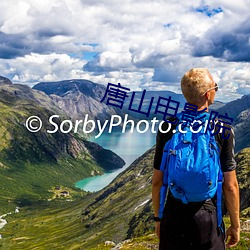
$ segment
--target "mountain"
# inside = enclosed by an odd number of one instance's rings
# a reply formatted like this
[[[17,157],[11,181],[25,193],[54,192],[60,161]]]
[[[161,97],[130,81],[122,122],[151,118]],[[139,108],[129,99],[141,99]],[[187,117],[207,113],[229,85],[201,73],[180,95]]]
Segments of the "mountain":
[[[237,117],[234,122],[235,126],[234,125],[236,141],[235,148],[235,152],[237,152],[243,148],[250,147],[250,108],[248,108],[240,113]]]
[[[154,117],[162,121],[163,117],[164,107],[159,107],[159,113],[155,114],[157,103],[160,97],[167,98],[171,98],[171,102],[170,106],[174,108],[179,104],[179,112],[184,108],[185,100],[182,94],[177,94],[170,91],[146,91],[141,108],[141,112],[138,111],[143,92],[141,91],[136,91],[133,100],[132,99],[133,92],[128,92],[128,99],[125,100],[122,110],[120,109],[104,103],[99,103],[105,94],[106,88],[102,85],[85,80],[67,80],[59,82],[55,82],[39,83],[32,88],[40,90],[51,96],[52,99],[56,102],[57,106],[66,112],[72,119],[78,119],[84,117],[87,113],[91,119],[98,120],[98,119],[102,122],[108,119],[109,120],[111,115],[117,114],[123,117],[125,113],[129,114],[130,119],[139,120],[151,119]],[[250,109],[250,95],[246,95],[241,98],[225,104],[216,100],[210,107],[210,110],[216,111],[220,115],[224,115],[227,113],[228,117],[233,118],[234,122],[232,124],[235,128],[236,147],[235,148],[236,152],[244,148],[250,146],[250,140],[245,140],[245,131],[249,131],[250,129],[249,119],[244,120],[244,117],[246,117],[247,109]],[[146,114],[150,106],[150,104],[152,97],[153,99],[151,110],[148,116]],[[173,109],[169,109],[168,111],[171,115],[176,111]],[[130,101],[132,106],[129,109]],[[166,104],[166,101],[160,104]]]
[[[53,130],[54,126],[49,121],[49,117],[56,114],[59,115],[59,119],[54,120],[55,124],[60,125],[64,119],[69,119],[67,115],[57,107],[51,98],[44,93],[30,88],[24,85],[12,84],[0,84],[0,179],[2,194],[0,198],[0,212],[16,205],[30,204],[39,200],[50,198],[52,195],[49,190],[56,186],[62,186],[74,189],[74,183],[84,178],[122,167],[125,163],[118,155],[94,143],[86,141],[82,136],[69,133],[64,133],[59,130],[55,133],[48,133],[47,130]],[[30,132],[26,127],[26,120],[31,116],[39,116],[44,125],[39,132],[35,133]],[[34,123],[31,125],[35,126],[38,124]]]
[[[145,153],[131,164],[124,172],[117,176],[113,182],[101,191],[94,197],[92,197],[92,202],[82,208],[82,222],[84,226],[84,239],[86,236],[86,247],[94,246],[93,244],[107,240],[111,240],[117,243],[124,239],[144,233],[148,231],[153,230],[152,215],[151,187],[152,173],[152,164],[154,152],[154,147]],[[93,235],[93,231],[98,231],[98,235]],[[91,241],[87,239],[91,237]]]
[[[131,164],[129,168],[117,176],[115,180],[101,191],[92,193],[79,193],[72,185],[77,178],[90,176],[91,172],[97,174],[104,170],[103,161],[111,159],[110,165],[118,165],[119,158],[112,162],[111,152],[104,151],[99,154],[98,146],[85,141],[80,135],[65,134],[61,133],[50,135],[45,132],[51,126],[46,122],[51,114],[59,114],[61,118],[57,121],[58,125],[64,118],[69,119],[70,111],[66,114],[55,105],[55,101],[44,93],[39,91],[17,85],[1,85],[0,97],[0,139],[0,180],[3,195],[0,199],[0,207],[9,212],[10,208],[9,204],[21,204],[20,213],[13,213],[7,217],[8,223],[1,231],[2,238],[0,245],[5,249],[101,249],[105,249],[103,242],[113,240],[116,244],[127,239],[143,236],[154,231],[154,224],[152,220],[152,210],[151,189],[154,148],[149,150]],[[249,174],[249,149],[244,149],[236,155],[241,192],[241,209],[249,210]],[[45,123],[40,133],[32,133],[27,131],[24,125],[26,119],[31,115],[38,115]],[[240,123],[248,121],[245,107],[236,117]],[[64,199],[57,196],[61,194],[56,190],[73,193],[70,199]],[[126,249],[137,249],[131,247],[130,242]],[[71,93],[64,90],[66,96]],[[244,238],[250,237],[243,234]],[[49,196],[52,200],[46,200]]]
[[[216,110],[220,115],[225,115],[226,112],[230,118],[236,119],[241,112],[249,108],[250,108],[250,93],[249,95],[245,95],[243,96],[239,99],[232,101],[228,103],[222,107]]]
[[[13,84],[9,79],[2,76],[0,76],[0,85],[3,84]]]
[[[214,111],[218,110],[218,109],[223,107],[224,105],[225,107],[225,103],[224,103],[220,101],[214,101],[214,102],[210,107],[209,105],[209,110],[214,110]]]
[[[122,173],[109,185],[96,196],[94,201],[83,209],[83,223],[90,231],[99,229],[99,233],[95,237],[92,233],[91,241],[87,241],[86,246],[91,246],[93,241],[97,243],[107,240],[118,242],[123,238],[123,240],[144,235],[153,231],[154,224],[152,222],[152,218],[153,212],[152,208],[151,191],[152,169],[153,164],[154,148],[152,148],[132,163],[128,169]],[[236,159],[238,167],[237,171],[238,173],[241,196],[241,211],[248,209],[250,205],[249,201],[250,195],[249,189],[250,157],[250,147],[241,151],[236,155]],[[91,232],[86,232],[87,234]]]
[[[99,192],[87,194],[82,198],[69,202],[52,202],[31,208],[21,208],[22,211],[17,215],[12,215],[9,219],[8,224],[4,227],[2,243],[6,249],[33,249],[36,247],[61,250],[65,249],[89,249],[93,250],[102,249],[112,249],[104,245],[105,241],[112,241],[116,244],[118,249],[119,243],[127,247],[126,249],[141,249],[144,244],[145,249],[155,249],[149,244],[157,245],[157,241],[156,236],[149,236],[148,240],[144,236],[154,232],[154,226],[151,193],[152,170],[154,151],[153,147],[136,160],[108,186]],[[243,150],[236,155],[238,166],[238,175],[241,192],[241,209],[245,209],[249,208],[249,170],[250,165],[249,148]],[[240,249],[246,249],[247,241],[249,237],[249,229],[245,230],[241,236]],[[228,218],[226,218],[226,223],[228,227]],[[133,240],[134,237],[142,237],[137,239]],[[248,219],[241,218],[243,221]]]
[[[228,103],[222,107],[216,110],[217,111],[219,115],[224,115],[227,113],[228,117],[232,118],[233,120],[232,126],[234,127],[235,135],[235,152],[237,152],[242,149],[246,147],[250,147],[250,140],[247,138],[250,138],[250,121],[249,117],[250,109],[250,95],[245,95],[241,97],[241,98]]]
[[[160,104],[163,104],[163,106],[157,108],[157,104],[160,97],[162,97],[170,100],[170,108],[166,111],[170,114],[174,114],[175,111],[178,106],[178,112],[182,111],[185,105],[186,101],[183,95],[181,94],[177,94],[171,91],[147,91],[143,100],[142,109],[143,112],[147,112],[149,108],[150,104],[151,98],[154,98],[152,104],[151,111],[149,117],[147,118],[145,114],[142,114],[138,112],[132,111],[134,110],[129,110],[129,106],[130,102],[127,102],[124,106],[124,110],[132,117],[139,119],[151,119],[155,117],[160,120],[163,120],[163,114],[160,112],[164,112],[164,103],[166,106],[167,102],[168,101],[160,101]],[[132,108],[136,110],[138,110],[143,93],[142,91],[136,91],[136,93],[134,99],[132,103]],[[209,109],[213,110],[217,110],[219,108],[224,106],[225,105],[221,102],[215,101],[210,107]],[[156,108],[158,109],[157,114],[156,112]]]
[[[182,95],[169,91],[147,91],[143,100],[142,112],[146,112],[148,110],[151,98],[154,98],[153,104],[151,110],[151,114],[149,117],[139,112],[129,109],[130,101],[132,105],[132,109],[138,110],[140,102],[142,98],[143,91],[136,91],[132,102],[132,92],[127,93],[127,98],[123,101],[124,103],[122,109],[114,106],[110,104],[106,105],[108,97],[101,103],[102,98],[105,96],[106,86],[99,84],[97,84],[87,80],[74,79],[72,80],[68,80],[56,82],[40,82],[32,88],[38,90],[45,92],[48,95],[56,102],[57,106],[66,112],[72,119],[78,119],[88,114],[90,119],[99,120],[103,122],[111,117],[111,115],[118,115],[123,116],[127,113],[133,120],[144,119],[150,119],[155,116],[162,119],[162,114],[154,114],[157,101],[159,97],[169,98],[180,103],[180,107],[184,108],[184,99]],[[116,100],[122,102],[122,100],[113,96],[112,98],[117,101],[113,101],[111,102],[117,105],[121,104]]]
[[[161,120],[163,119],[163,114],[159,112],[155,114],[157,103],[160,97],[168,99],[169,97],[171,100],[171,107],[177,107],[179,104],[179,111],[182,110],[185,104],[185,100],[182,94],[177,94],[171,91],[146,91],[143,98],[143,91],[136,91],[133,98],[133,92],[127,92],[127,97],[123,100],[124,103],[122,109],[114,106],[110,104],[106,105],[108,96],[102,103],[100,102],[105,95],[106,90],[106,86],[99,84],[97,84],[87,80],[75,79],[71,80],[67,80],[56,82],[41,82],[34,86],[33,89],[39,90],[44,92],[54,100],[58,107],[65,111],[71,118],[76,119],[83,118],[87,113],[90,119],[99,120],[103,122],[111,117],[110,116],[115,114],[117,115],[124,116],[124,114],[129,114],[130,119],[134,119],[136,121],[140,119],[152,119],[154,116]],[[211,109],[215,110],[223,106],[224,104],[216,101],[211,107]],[[152,98],[153,100],[149,116],[146,115],[149,109]],[[112,98],[121,102],[122,100],[113,96]],[[174,110],[170,108],[169,113],[173,114]],[[140,111],[138,111],[142,99],[142,106]],[[158,111],[165,111],[162,106]],[[165,101],[161,101],[161,105],[167,102]],[[120,103],[112,101],[115,105]]]
[[[94,193],[86,194],[82,197],[68,202],[57,200],[37,205],[36,203],[30,207],[20,207],[20,214],[14,214],[6,218],[8,222],[1,231],[2,237],[2,246],[6,249],[34,249],[39,246],[42,249],[89,249],[107,240],[111,240],[117,243],[131,235],[130,230],[130,224],[139,216],[146,213],[147,222],[143,228],[141,223],[141,234],[149,230],[153,230],[151,207],[151,189],[152,161],[154,149],[151,149],[141,157],[134,162],[125,172],[121,174],[107,187],[101,191]],[[145,213],[145,208],[149,209]],[[131,231],[137,231],[137,228]]]
[[[90,119],[104,121],[111,118],[109,116],[116,114],[123,115],[121,109],[100,102],[104,96],[106,90],[105,86],[86,80],[74,79],[76,80],[68,80],[56,82],[43,82],[39,83],[33,87],[33,89],[41,91],[49,95],[59,108],[66,112],[68,116],[74,119],[83,119],[87,113]]]
[[[170,99],[170,106],[174,108],[175,109],[169,109],[167,110],[169,114],[174,114],[175,110],[179,107],[180,110],[184,107],[185,101],[183,95],[174,93],[175,92],[169,91],[147,91],[145,92],[145,96],[143,98],[143,91],[135,91],[134,97],[132,100],[133,93],[131,92],[129,93],[130,99],[125,103],[124,108],[129,115],[137,119],[143,120],[147,119],[151,120],[154,116],[155,117],[160,120],[163,120],[163,114],[160,112],[164,112],[164,108],[163,106],[167,104],[167,100],[161,99],[160,98]],[[142,113],[138,112],[141,100],[142,102],[141,111],[145,113]],[[150,113],[147,118],[146,114],[150,108]],[[160,99],[159,105],[164,105],[157,107],[157,104]],[[152,101],[153,99],[151,109],[150,107],[151,99]],[[128,107],[131,105],[131,108]],[[158,110],[155,109],[157,108]]]

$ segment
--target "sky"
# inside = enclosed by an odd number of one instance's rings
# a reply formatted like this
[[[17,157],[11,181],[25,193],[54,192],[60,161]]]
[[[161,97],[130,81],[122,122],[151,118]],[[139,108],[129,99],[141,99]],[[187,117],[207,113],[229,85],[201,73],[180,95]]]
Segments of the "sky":
[[[204,67],[208,69],[219,86],[218,100],[227,102],[250,93],[250,0],[244,0],[216,0],[204,1],[194,0],[188,1],[166,0],[105,0],[101,1],[89,0],[9,0],[0,2],[0,75],[7,77],[15,83],[25,84],[32,86],[39,82],[46,81],[56,81],[68,79],[85,79],[105,85],[109,82],[115,84],[119,83],[133,91],[142,90],[169,90],[180,94],[180,80],[184,73],[194,67]]]

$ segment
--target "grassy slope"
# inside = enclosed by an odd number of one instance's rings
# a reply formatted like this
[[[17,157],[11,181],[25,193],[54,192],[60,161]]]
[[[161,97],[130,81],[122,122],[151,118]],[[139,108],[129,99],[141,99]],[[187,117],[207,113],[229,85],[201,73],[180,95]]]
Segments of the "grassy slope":
[[[3,239],[0,242],[0,246],[4,249],[28,250],[43,249],[79,249],[83,242],[83,226],[81,223],[81,209],[83,204],[83,200],[73,202],[61,201],[54,201],[49,204],[41,204],[38,206],[34,206],[27,208],[21,208],[20,213],[7,216],[6,219],[8,223],[1,231]]]
[[[21,208],[21,213],[7,216],[8,223],[0,232],[3,236],[2,245],[5,249],[36,249],[38,244],[40,249],[88,249],[92,246],[95,246],[106,240],[113,240],[117,243],[127,237],[127,232],[129,228],[128,222],[132,219],[135,214],[140,214],[144,206],[142,206],[135,210],[137,206],[150,197],[149,173],[147,169],[145,175],[142,173],[143,167],[148,166],[148,160],[152,158],[152,152],[136,161],[137,169],[132,168],[125,174],[121,175],[107,188],[100,192],[86,195],[84,198],[71,202],[48,203],[40,206],[35,205],[29,208]],[[102,194],[111,190],[111,195],[107,197]],[[138,190],[138,185],[141,187],[147,183],[149,184]],[[127,199],[130,194],[131,199]],[[150,222],[153,229],[153,224]]]
[[[42,199],[50,198],[53,194],[48,191],[54,186],[62,186],[69,187],[74,189],[74,183],[80,179],[85,177],[89,177],[89,174],[95,165],[93,164],[81,161],[78,162],[71,159],[64,159],[64,161],[60,163],[43,163],[39,165],[34,165],[26,164],[22,167],[26,168],[24,170],[12,172],[0,171],[1,192],[0,203],[0,210],[1,214],[7,212],[11,209],[12,211],[15,206],[26,205],[31,205]],[[69,162],[72,161],[72,164]]]
[[[122,250],[158,250],[158,246],[159,242],[155,234],[152,233],[147,235],[139,237],[134,238],[120,243],[120,245],[119,249]],[[246,250],[250,248],[250,243],[249,239],[250,233],[242,230],[241,235],[241,239],[239,243],[236,247],[232,248],[234,250]],[[110,250],[113,248],[104,244],[106,242],[102,243],[97,246],[90,249],[88,250]],[[229,219],[227,216],[224,220],[227,227],[229,224]]]
[[[3,236],[2,243],[3,249],[59,249],[63,250],[74,249],[112,249],[103,245],[106,240],[114,241],[117,244],[127,238],[133,238],[132,242],[124,243],[121,249],[156,249],[158,243],[154,236],[141,236],[153,232],[154,224],[151,219],[152,210],[150,201],[145,205],[135,209],[139,205],[150,197],[150,186],[151,178],[153,150],[149,150],[144,156],[136,160],[130,168],[125,173],[121,174],[106,188],[99,192],[87,195],[80,199],[78,198],[72,202],[55,201],[39,206],[21,209],[20,214],[16,214],[6,217],[8,223],[0,232]],[[250,235],[249,230],[241,232],[241,241],[237,249],[248,249]],[[226,217],[226,225],[230,222]]]
[[[47,120],[48,114],[54,111],[49,106],[48,109],[37,105],[35,101],[29,100],[22,98],[11,100],[9,93],[1,93],[0,104],[0,180],[1,185],[0,188],[1,193],[0,198],[0,214],[13,210],[15,206],[21,203],[31,204],[40,199],[50,198],[51,194],[47,191],[57,185],[61,185],[74,188],[74,183],[79,180],[90,176],[92,170],[96,170],[102,172],[103,169],[89,156],[87,152],[82,152],[81,157],[74,158],[67,154],[60,154],[56,160],[48,150],[52,152],[57,150],[55,146],[60,142],[63,146],[65,138],[59,135],[48,135],[44,130],[39,134],[35,135],[29,132],[24,126],[25,120],[31,115],[39,115],[42,120]]]
[[[235,158],[237,163],[237,177],[239,184],[240,189],[241,205],[241,209],[245,209],[250,207],[250,148],[246,148],[237,153]],[[248,213],[246,214],[249,218],[250,216],[250,212],[248,208]]]
[[[86,233],[83,222],[81,224],[81,214],[82,207],[89,199],[78,200],[71,202],[62,201],[57,203],[55,201],[49,204],[45,204],[22,209],[20,213],[7,216],[8,223],[0,232],[4,238],[0,242],[0,249],[10,250],[12,249],[19,250],[41,250],[45,249],[58,250],[88,249],[95,250],[100,250],[111,249],[112,247],[104,245],[105,239],[104,239],[98,243],[92,243],[93,247],[85,245],[86,237]],[[152,230],[150,235],[133,238],[132,239],[121,243],[121,250],[141,250],[158,249],[158,241]],[[244,250],[250,247],[249,239],[250,235],[249,231],[241,231],[241,241],[235,250]],[[226,224],[229,225],[229,218],[225,218]],[[101,232],[96,231],[96,235]]]

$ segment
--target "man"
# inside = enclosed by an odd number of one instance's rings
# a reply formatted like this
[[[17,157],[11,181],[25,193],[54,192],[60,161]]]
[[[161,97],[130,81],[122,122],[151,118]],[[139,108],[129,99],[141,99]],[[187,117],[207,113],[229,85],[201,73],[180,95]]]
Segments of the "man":
[[[155,227],[156,233],[160,241],[159,249],[173,250],[202,249],[218,250],[225,249],[225,239],[227,242],[226,247],[229,248],[237,245],[239,241],[240,235],[239,208],[239,189],[236,177],[236,164],[234,158],[234,137],[233,130],[227,130],[226,134],[230,133],[229,139],[223,139],[221,132],[214,136],[220,149],[220,156],[221,166],[223,173],[224,180],[223,185],[223,193],[226,206],[230,217],[231,225],[227,230],[225,235],[223,231],[217,225],[216,202],[214,198],[200,202],[193,202],[186,204],[177,199],[169,192],[167,197],[167,201],[164,210],[163,218],[160,221],[159,216],[160,191],[163,181],[163,173],[160,168],[164,145],[173,135],[172,128],[169,132],[164,134],[158,130],[154,163],[154,169],[152,183],[152,196],[154,209]],[[207,69],[199,68],[195,68],[185,73],[181,81],[181,86],[184,97],[188,103],[198,106],[198,111],[206,109],[208,112],[208,108],[214,101],[215,95],[218,88],[217,84],[213,81],[212,77]]]

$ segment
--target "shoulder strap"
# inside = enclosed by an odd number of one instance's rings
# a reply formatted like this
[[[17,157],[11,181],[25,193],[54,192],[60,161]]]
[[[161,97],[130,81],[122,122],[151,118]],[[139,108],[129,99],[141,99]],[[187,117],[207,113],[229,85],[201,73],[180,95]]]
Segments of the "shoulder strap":
[[[164,210],[166,197],[168,189],[168,167],[169,154],[167,146],[167,142],[164,147],[163,157],[162,160],[161,164],[160,169],[163,173],[163,184],[160,190],[160,205],[158,217],[161,218],[163,217],[163,212]]]
[[[223,174],[221,168],[222,167],[220,167],[218,175],[217,192],[217,202],[216,200],[217,204],[216,203],[217,207],[217,224],[219,228],[220,228],[222,232],[224,231],[222,227],[222,188]]]

